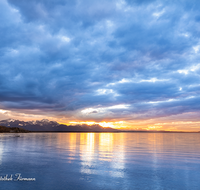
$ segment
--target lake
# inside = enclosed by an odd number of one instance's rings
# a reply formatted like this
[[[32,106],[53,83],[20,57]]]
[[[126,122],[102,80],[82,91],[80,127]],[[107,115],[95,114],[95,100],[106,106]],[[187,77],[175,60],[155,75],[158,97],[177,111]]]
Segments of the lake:
[[[0,189],[13,190],[21,190],[25,189],[32,190],[38,189],[51,190],[97,190],[101,189],[110,190],[136,190],[134,189],[143,190],[200,190],[200,133],[27,133],[21,134],[19,138],[14,134],[0,134],[0,174],[1,178],[0,185]],[[25,179],[34,179],[28,181]],[[19,181],[19,175],[21,176]]]

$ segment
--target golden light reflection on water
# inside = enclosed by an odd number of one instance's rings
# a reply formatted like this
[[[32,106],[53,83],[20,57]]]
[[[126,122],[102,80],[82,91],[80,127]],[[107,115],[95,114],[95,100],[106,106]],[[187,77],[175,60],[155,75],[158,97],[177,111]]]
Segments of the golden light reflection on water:
[[[80,153],[82,160],[86,161],[89,166],[91,161],[92,161],[94,154],[94,133],[81,133],[80,144],[81,145],[80,148]]]
[[[93,174],[94,173],[90,168],[94,165],[92,161],[93,161],[94,157],[94,133],[81,133],[80,138],[80,157],[82,162],[81,163],[81,173]]]
[[[57,144],[56,144],[59,148],[60,153],[62,153],[64,150],[68,152],[68,158],[67,156],[68,162],[70,162],[76,158],[76,154],[77,144],[79,147],[77,140],[79,139],[77,139],[79,135],[80,134],[72,133],[66,133],[68,134],[62,133],[57,133],[59,134],[55,134],[53,135],[57,135],[58,139],[57,140]],[[51,138],[54,142],[55,145],[55,139],[53,139],[53,137]],[[49,137],[48,140],[49,142]]]
[[[187,139],[185,139],[185,134],[174,134],[152,133],[61,133],[57,135],[58,139],[56,140],[59,148],[60,153],[66,152],[66,162],[73,163],[76,159],[80,164],[80,173],[90,175],[94,174],[99,175],[105,174],[112,177],[117,178],[125,178],[127,174],[126,173],[127,161],[137,165],[143,164],[144,160],[148,163],[149,161],[149,167],[151,167],[153,172],[155,176],[153,180],[154,180],[157,187],[160,187],[161,183],[160,178],[157,177],[159,169],[160,159],[165,160],[170,160],[176,158],[176,162],[185,155],[182,154],[187,154],[189,160],[190,159],[188,155],[191,150],[192,152],[192,145],[186,143]],[[187,134],[188,138],[190,138],[191,143],[193,139],[193,135]],[[182,153],[178,154],[179,150]],[[54,143],[55,140],[51,139]],[[180,144],[185,146],[179,146]],[[175,173],[173,173],[173,174],[175,178]],[[174,148],[178,148],[177,150]]]
[[[69,154],[69,158],[70,160],[74,160],[75,159],[76,151],[76,142],[77,134],[75,133],[71,133],[69,137],[69,148],[70,150]]]
[[[100,133],[99,136],[99,143],[100,159],[102,160],[106,160],[111,159],[113,151],[113,133]]]
[[[115,169],[115,172],[113,172],[110,174],[114,177],[119,177],[124,178],[124,167],[125,169],[124,163],[125,165],[124,160],[125,157],[124,150],[125,152],[124,147],[124,135],[121,133],[120,132],[117,136],[113,136],[113,141],[115,152],[114,150],[113,158],[111,164],[112,164],[112,168]]]
[[[97,164],[96,161],[97,160],[109,163],[110,167],[114,169],[110,173],[110,175],[114,177],[124,177],[124,147],[123,134],[118,134],[114,139],[114,134],[112,133],[81,133],[80,142],[80,153],[82,162],[81,163],[82,167],[81,168],[81,173],[90,174],[97,174],[103,170],[101,169],[95,169]]]

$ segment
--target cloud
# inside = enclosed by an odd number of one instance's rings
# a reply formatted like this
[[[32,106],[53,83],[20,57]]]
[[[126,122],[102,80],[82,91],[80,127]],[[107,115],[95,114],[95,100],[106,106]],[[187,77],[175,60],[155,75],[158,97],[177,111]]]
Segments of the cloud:
[[[190,112],[199,112],[199,108],[195,102],[199,102],[199,66],[200,62],[199,49],[199,24],[198,1],[169,2],[165,1],[127,1],[118,0],[106,1],[60,1],[49,0],[41,1],[35,0],[30,2],[23,0],[18,1],[10,0],[2,0],[0,8],[1,25],[0,30],[0,108],[26,113],[35,110],[39,113],[75,119],[100,120],[122,118],[126,120],[147,119],[159,117],[165,117]],[[124,104],[129,106],[121,110],[108,108]],[[90,110],[90,114],[82,114],[84,110]],[[106,114],[100,112],[107,109]]]

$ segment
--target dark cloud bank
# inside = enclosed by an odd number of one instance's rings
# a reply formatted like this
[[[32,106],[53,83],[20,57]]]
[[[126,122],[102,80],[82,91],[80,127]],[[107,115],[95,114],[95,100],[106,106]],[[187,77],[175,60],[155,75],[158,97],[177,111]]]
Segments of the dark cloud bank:
[[[17,110],[21,112],[36,110],[40,113],[47,113],[60,117],[98,120],[122,118],[129,120],[147,119],[168,116],[190,112],[200,112],[200,107],[200,76],[200,58],[199,54],[200,46],[200,22],[199,1],[148,1],[144,0],[140,1],[119,0],[101,1],[86,0],[82,1],[54,0],[33,0],[29,1],[23,0],[2,0],[0,5],[0,107],[4,109]]]

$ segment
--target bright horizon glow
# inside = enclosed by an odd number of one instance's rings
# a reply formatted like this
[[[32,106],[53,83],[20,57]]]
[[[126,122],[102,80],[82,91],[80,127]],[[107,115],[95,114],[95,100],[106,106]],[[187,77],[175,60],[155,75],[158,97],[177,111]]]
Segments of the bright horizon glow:
[[[176,121],[166,121],[162,120],[162,122],[156,120],[156,119],[152,120],[144,121],[146,120],[132,121],[121,120],[109,121],[99,121],[101,122],[93,121],[80,121],[82,120],[76,121],[78,120],[74,121],[67,120],[60,118],[50,117],[46,117],[43,115],[27,114],[14,112],[2,109],[0,111],[0,119],[3,114],[5,119],[11,118],[16,120],[31,121],[46,119],[47,119],[51,121],[55,121],[59,123],[60,124],[70,125],[83,124],[91,125],[98,124],[103,127],[109,127],[117,129],[128,130],[145,130],[149,131],[153,130],[162,131],[186,131],[190,132],[195,131],[193,132],[199,131],[200,121],[188,121],[180,120],[180,119]],[[111,106],[108,108],[112,108],[119,109],[126,108],[129,106],[125,105],[119,105],[115,106]],[[184,126],[184,130],[182,129]]]

